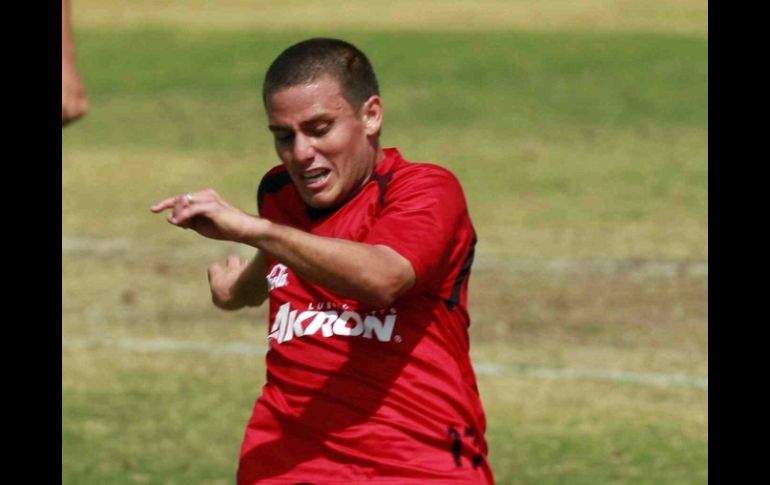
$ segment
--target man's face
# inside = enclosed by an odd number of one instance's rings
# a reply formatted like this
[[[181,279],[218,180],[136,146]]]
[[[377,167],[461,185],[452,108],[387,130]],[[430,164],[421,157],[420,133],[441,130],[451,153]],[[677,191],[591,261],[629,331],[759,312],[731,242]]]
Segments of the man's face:
[[[270,129],[274,136],[275,147],[279,157],[288,171],[304,202],[313,208],[327,208],[340,204],[367,181],[378,161],[378,151],[370,139],[378,133],[381,123],[381,103],[378,96],[371,97],[357,113],[344,96],[338,82],[330,77],[322,77],[312,83],[289,87],[273,93],[268,100],[267,107]]]

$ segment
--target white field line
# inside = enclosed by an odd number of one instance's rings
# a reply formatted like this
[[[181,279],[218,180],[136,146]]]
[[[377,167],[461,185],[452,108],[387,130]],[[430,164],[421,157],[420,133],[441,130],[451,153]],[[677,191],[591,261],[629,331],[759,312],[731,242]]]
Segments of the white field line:
[[[589,272],[609,274],[623,272],[645,276],[671,278],[683,275],[708,278],[708,261],[647,260],[620,258],[512,258],[498,256],[478,254],[472,267],[478,270],[501,268],[512,271],[521,272],[556,273]],[[62,256],[79,257],[102,257],[129,254],[138,256],[149,253],[156,253],[167,251],[175,256],[209,258],[221,258],[222,254],[227,248],[222,245],[188,245],[177,247],[124,238],[82,238],[62,237]],[[253,250],[232,244],[230,250],[248,258],[253,254]]]
[[[644,373],[619,370],[564,368],[548,368],[529,366],[505,366],[489,363],[474,363],[474,367],[477,373],[483,375],[516,375],[551,380],[592,380],[639,384],[649,385],[668,388],[673,387],[690,387],[708,390],[708,377],[674,374]]]
[[[474,362],[476,374],[490,376],[520,376],[548,380],[589,380],[648,385],[666,388],[687,387],[708,390],[708,377],[673,374],[644,373],[615,370],[564,368],[551,368],[517,365],[506,365],[484,362]],[[62,348],[83,349],[102,347],[128,351],[181,353],[186,352],[200,352],[215,355],[234,355],[264,357],[267,347],[241,342],[217,343],[202,341],[184,341],[169,339],[147,339],[100,337],[80,338],[62,337]]]

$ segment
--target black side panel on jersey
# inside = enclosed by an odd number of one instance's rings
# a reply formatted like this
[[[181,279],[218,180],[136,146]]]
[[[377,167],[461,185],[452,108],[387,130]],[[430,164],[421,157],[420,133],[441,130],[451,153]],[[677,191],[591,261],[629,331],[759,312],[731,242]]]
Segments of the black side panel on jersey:
[[[260,209],[262,204],[265,195],[269,193],[276,193],[292,181],[287,171],[281,171],[265,177],[259,185],[257,195],[257,204]]]
[[[373,173],[372,177],[378,184],[379,189],[380,193],[379,200],[381,206],[384,206],[384,202],[387,186],[390,182],[393,176],[393,170],[384,174],[380,175],[375,172]]]
[[[468,278],[474,258],[477,239],[474,231],[473,239],[469,250],[463,265],[456,278],[450,298],[444,302],[450,311],[453,310],[460,301],[460,294],[464,281]]]

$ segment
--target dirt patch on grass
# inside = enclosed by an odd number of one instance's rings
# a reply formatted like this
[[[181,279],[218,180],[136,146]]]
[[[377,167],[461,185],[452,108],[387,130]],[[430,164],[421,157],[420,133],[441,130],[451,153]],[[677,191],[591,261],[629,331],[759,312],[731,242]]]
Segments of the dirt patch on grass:
[[[484,261],[475,267],[471,282],[472,339],[479,342],[502,340],[519,341],[523,339],[549,336],[578,344],[599,343],[616,347],[691,347],[702,349],[707,348],[708,294],[708,265],[704,262],[673,262],[630,260],[546,260],[497,263]]]

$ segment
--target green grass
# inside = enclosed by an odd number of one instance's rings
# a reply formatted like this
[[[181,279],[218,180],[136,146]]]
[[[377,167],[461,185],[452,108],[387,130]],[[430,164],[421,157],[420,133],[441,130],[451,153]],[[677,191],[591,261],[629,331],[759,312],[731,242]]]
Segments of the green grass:
[[[657,34],[575,34],[541,33],[392,34],[350,33],[350,38],[366,50],[379,70],[386,110],[383,144],[399,146],[408,158],[438,162],[452,169],[462,179],[484,251],[505,256],[597,256],[702,259],[707,257],[707,48],[705,39]],[[65,166],[76,172],[81,155],[84,168],[70,183],[81,196],[71,202],[102,208],[98,187],[107,187],[135,172],[153,174],[158,183],[142,203],[147,204],[171,191],[211,184],[231,198],[250,192],[244,209],[254,210],[252,194],[262,172],[276,163],[259,96],[262,73],[277,51],[305,34],[207,33],[166,30],[128,30],[105,34],[87,29],[80,33],[82,68],[93,103],[93,113],[63,135]],[[183,159],[179,163],[211,167],[199,169],[201,177],[174,178],[172,187],[163,179],[165,170],[179,170],[166,156]],[[93,158],[114,160],[115,165],[93,169]],[[156,225],[137,228],[143,238],[153,237]],[[74,206],[66,217],[78,218],[89,211]],[[85,223],[92,227],[98,215],[91,213]],[[420,55],[403,55],[413,49]]]
[[[463,183],[479,237],[479,253],[471,280],[472,352],[474,360],[517,368],[588,369],[698,376],[708,375],[708,279],[687,265],[708,260],[707,39],[702,31],[688,29],[696,15],[669,33],[632,28],[638,21],[618,21],[616,32],[554,29],[442,32],[335,30],[367,51],[379,73],[386,111],[383,144],[399,146],[407,158],[439,163],[453,169]],[[174,27],[171,4],[162,3],[156,28],[127,27],[95,11],[78,30],[79,62],[93,103],[89,116],[62,131],[62,484],[232,484],[244,426],[265,377],[259,357],[196,352],[138,351],[119,347],[121,340],[264,344],[266,309],[221,313],[209,303],[205,267],[233,251],[249,257],[251,249],[206,240],[171,227],[148,207],[166,195],[212,186],[245,211],[255,212],[255,189],[261,175],[276,162],[258,92],[266,65],[286,45],[318,31],[229,31],[225,17],[213,19],[217,31],[202,28],[203,10],[190,10],[191,28]],[[509,374],[479,377],[479,385],[488,414],[491,461],[500,484],[706,483],[708,479],[708,390],[592,380],[552,380]],[[670,275],[645,273],[645,261],[674,261]],[[562,259],[586,263],[555,272],[546,268]],[[231,0],[232,12],[251,11],[253,4]],[[570,10],[559,25],[574,27],[579,15]],[[640,7],[615,1],[616,12]],[[593,20],[604,21],[607,10],[596,10]],[[616,261],[608,271],[600,263]],[[650,12],[664,4],[652,1]]]
[[[218,312],[208,301],[204,266],[236,248],[183,246],[173,250],[160,243],[155,247],[136,247],[127,252],[69,254],[63,262],[63,337],[67,339],[62,355],[62,451],[63,483],[231,483],[243,427],[265,376],[260,356],[219,355],[213,352],[130,350],[118,344],[124,341],[263,345],[267,331],[265,308],[232,313]],[[700,276],[644,277],[637,272],[559,274],[508,270],[481,266],[474,273],[471,284],[472,352],[475,362],[490,362],[510,368],[595,369],[696,376],[708,375],[707,281]],[[480,375],[479,384],[489,423],[490,458],[500,484],[586,483],[704,483],[707,476],[708,416],[706,390],[675,386],[663,387],[586,379],[561,381],[506,374],[499,376]]]
[[[249,416],[249,407],[259,389],[258,381],[262,376],[256,373],[249,378],[233,365],[236,361],[214,361],[196,356],[176,356],[172,359],[155,356],[150,362],[140,356],[106,354],[99,350],[87,353],[85,360],[82,353],[63,353],[63,364],[71,381],[63,377],[62,483],[84,484],[155,483],[159,484],[220,483],[233,483],[243,426]],[[93,371],[93,366],[99,369],[96,376],[79,374],[70,368]],[[81,385],[83,381],[90,383],[87,387]]]
[[[193,31],[230,30],[246,30],[276,33],[312,29],[325,34],[348,30],[363,31],[508,31],[512,30],[557,31],[625,31],[677,33],[704,36],[708,29],[708,8],[706,0],[580,0],[552,0],[536,2],[529,0],[427,0],[417,3],[406,0],[393,0],[386,2],[373,2],[366,0],[345,0],[333,3],[317,0],[308,0],[283,2],[251,0],[219,0],[214,7],[208,0],[188,0],[181,2],[170,0],[135,0],[129,3],[118,0],[82,0],[73,5],[76,25],[101,29],[153,26],[177,28]]]
[[[490,141],[504,133],[515,136],[540,132],[546,126],[552,129],[573,128],[566,133],[546,133],[548,140],[574,142],[599,129],[637,129],[640,137],[655,137],[654,129],[707,129],[707,60],[706,39],[657,34],[467,33],[395,34],[339,33],[365,49],[378,71],[387,113],[386,136],[402,137],[418,128],[420,138],[437,131],[470,129],[475,139],[484,132]],[[251,125],[263,127],[254,137],[234,137],[240,144],[226,143],[230,151],[270,143],[259,96],[263,72],[280,49],[311,34],[208,33],[161,30],[126,30],[107,35],[87,29],[79,34],[81,67],[96,108],[84,123],[91,135],[73,133],[67,143],[121,145],[182,150],[221,150],[206,134],[210,129],[223,136],[233,129],[243,130],[244,119],[252,119]],[[184,131],[197,136],[160,138],[164,133]],[[122,123],[98,122],[128,115],[137,117]],[[418,55],[403,55],[411,49]]]
[[[261,361],[234,356],[211,357],[194,353],[170,355],[122,352],[96,347],[84,352],[63,351],[63,483],[93,484],[132,483],[231,483],[242,432],[264,372]],[[659,389],[601,383],[552,382],[522,378],[482,378],[479,385],[487,403],[491,457],[499,483],[705,483],[707,478],[706,404],[701,390]]]

